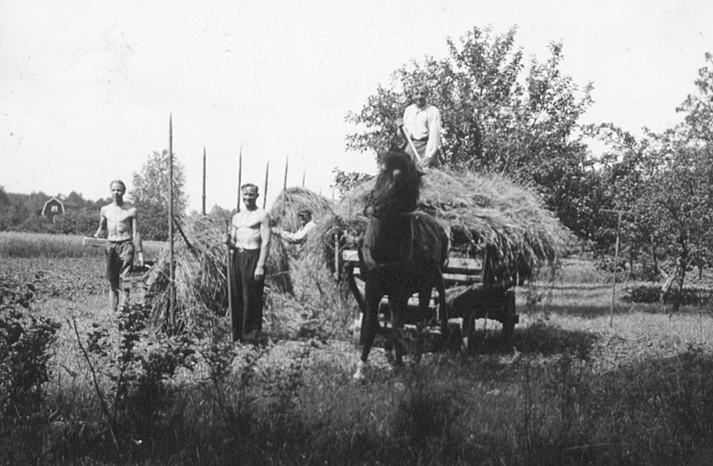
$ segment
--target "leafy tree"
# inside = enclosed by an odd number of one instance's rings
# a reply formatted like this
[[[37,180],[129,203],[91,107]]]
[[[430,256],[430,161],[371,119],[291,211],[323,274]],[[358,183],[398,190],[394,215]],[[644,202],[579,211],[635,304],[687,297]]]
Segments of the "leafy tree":
[[[138,208],[141,232],[144,238],[163,241],[168,239],[169,171],[169,158],[168,149],[160,153],[155,151],[151,154],[140,172],[135,172],[133,176],[133,188],[130,193],[134,206]],[[174,155],[173,166],[173,212],[176,217],[184,215],[188,202],[188,198],[184,191],[185,180],[184,167]]]
[[[333,171],[334,175],[334,182],[330,187],[339,189],[340,195],[343,195],[361,183],[372,178],[372,175],[356,172],[347,172],[335,168]]]
[[[706,65],[699,69],[698,76],[695,82],[697,88],[697,92],[688,96],[683,103],[677,110],[686,113],[685,122],[689,138],[698,140],[700,143],[709,144],[713,144],[713,55],[706,52],[705,57]]]
[[[409,91],[415,82],[425,82],[431,90],[429,100],[441,110],[443,146],[440,163],[451,169],[492,171],[503,173],[534,187],[542,194],[547,206],[556,212],[563,223],[582,236],[592,236],[584,212],[594,208],[590,193],[600,189],[583,141],[584,134],[577,121],[592,103],[590,83],[581,89],[559,70],[564,59],[561,43],[550,44],[550,57],[542,63],[533,57],[526,75],[522,49],[515,49],[515,27],[500,36],[490,37],[490,31],[474,28],[457,43],[448,38],[450,57],[441,61],[426,57],[423,63],[414,62],[394,72],[390,89],[379,86],[359,113],[350,112],[346,120],[359,126],[361,131],[347,136],[347,148],[354,150],[385,150],[396,138],[396,130],[391,122],[400,117],[409,100]]]
[[[713,73],[707,66],[700,70],[696,85],[698,93],[688,96],[678,111],[688,112],[683,123],[660,134],[649,132],[640,140],[610,125],[599,127],[600,132],[613,148],[603,159],[602,177],[616,208],[631,211],[636,215],[635,222],[626,222],[624,230],[628,244],[633,245],[633,250],[653,262],[654,271],[666,277],[662,287],[662,298],[666,297],[674,285],[680,298],[687,271],[692,265],[702,266],[710,262],[713,239],[713,166],[710,162],[713,156],[713,148],[710,129],[713,122],[710,102],[713,83]],[[678,310],[679,302],[676,298],[673,309]],[[708,64],[713,64],[709,53],[706,57]]]

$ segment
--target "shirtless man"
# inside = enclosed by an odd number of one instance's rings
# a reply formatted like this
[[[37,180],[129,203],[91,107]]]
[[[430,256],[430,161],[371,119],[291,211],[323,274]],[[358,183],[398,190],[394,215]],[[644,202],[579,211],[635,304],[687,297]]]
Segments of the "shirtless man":
[[[265,273],[265,263],[268,255],[270,239],[270,218],[267,212],[257,206],[258,187],[248,182],[241,187],[242,197],[245,208],[233,216],[229,233],[224,235],[223,242],[234,251],[232,262],[232,280],[231,287],[233,294],[233,304],[238,318],[234,320],[233,334],[242,341],[256,340],[262,330],[263,306],[263,296]]]
[[[101,208],[100,213],[100,225],[93,237],[98,237],[105,229],[107,233],[107,238],[112,244],[106,248],[106,277],[110,283],[109,303],[112,310],[116,311],[118,307],[120,278],[129,272],[133,263],[134,255],[136,251],[138,265],[142,266],[144,262],[141,236],[139,230],[137,209],[125,203],[123,199],[126,189],[125,184],[119,180],[111,181],[110,187],[113,202]]]

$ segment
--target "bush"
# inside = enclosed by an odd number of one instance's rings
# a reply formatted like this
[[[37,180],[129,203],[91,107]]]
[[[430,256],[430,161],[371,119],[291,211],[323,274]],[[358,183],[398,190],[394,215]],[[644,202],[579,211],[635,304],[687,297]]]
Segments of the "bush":
[[[48,416],[43,412],[46,407],[43,386],[50,378],[49,364],[59,324],[49,319],[31,314],[32,293],[24,291],[23,287],[7,278],[0,276],[0,303],[6,303],[0,306],[0,464],[20,464],[24,462],[34,462],[33,457],[41,452],[42,428],[48,421]]]
[[[621,297],[621,301],[633,303],[660,303],[662,290],[660,286],[653,284],[644,284],[642,285],[636,285],[625,287],[625,294]],[[682,305],[701,306],[710,303],[713,290],[707,288],[695,287],[683,289],[681,294],[679,303]],[[679,297],[679,293],[677,289],[672,288],[669,293],[666,301],[675,302]]]

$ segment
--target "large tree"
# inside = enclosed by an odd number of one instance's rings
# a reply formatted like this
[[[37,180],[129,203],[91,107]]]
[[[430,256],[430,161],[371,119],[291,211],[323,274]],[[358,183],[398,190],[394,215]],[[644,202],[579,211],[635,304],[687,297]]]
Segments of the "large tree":
[[[151,154],[140,172],[135,172],[133,176],[133,187],[130,192],[133,204],[139,211],[140,226],[142,234],[146,239],[165,241],[168,237],[169,174],[169,160],[168,149],[160,153],[155,151]],[[175,217],[184,215],[188,202],[188,198],[184,191],[185,177],[183,166],[174,154],[173,163],[173,212]]]
[[[491,37],[489,30],[474,28],[457,43],[451,39],[447,40],[450,56],[442,61],[428,57],[421,63],[414,62],[394,72],[389,89],[378,85],[375,95],[370,96],[361,111],[348,114],[346,120],[360,126],[360,131],[347,136],[347,148],[355,150],[382,151],[394,142],[396,132],[392,122],[401,115],[410,98],[409,90],[415,82],[425,82],[431,90],[430,102],[441,109],[443,124],[443,150],[440,163],[451,169],[492,171],[505,174],[532,186],[542,194],[547,206],[556,212],[564,224],[583,236],[588,236],[587,216],[581,213],[592,209],[590,195],[598,189],[598,180],[592,169],[578,120],[591,104],[591,84],[580,88],[560,70],[563,58],[562,43],[551,43],[549,58],[542,63],[533,57],[526,72],[522,50],[515,47],[515,28],[499,36]]]

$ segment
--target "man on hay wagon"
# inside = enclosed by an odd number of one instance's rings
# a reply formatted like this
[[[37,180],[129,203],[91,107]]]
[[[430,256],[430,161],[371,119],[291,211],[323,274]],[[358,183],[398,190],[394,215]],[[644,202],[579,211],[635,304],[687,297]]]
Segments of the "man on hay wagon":
[[[434,167],[438,165],[437,155],[440,145],[441,117],[439,109],[428,103],[429,89],[424,83],[417,83],[412,88],[412,95],[413,103],[406,107],[402,118],[396,119],[397,133],[408,141],[404,150],[415,160],[419,168]]]

